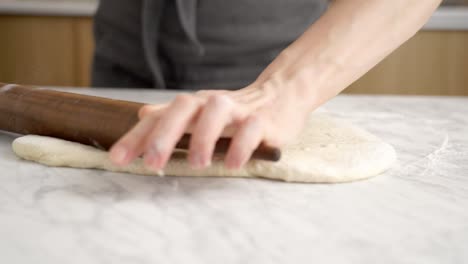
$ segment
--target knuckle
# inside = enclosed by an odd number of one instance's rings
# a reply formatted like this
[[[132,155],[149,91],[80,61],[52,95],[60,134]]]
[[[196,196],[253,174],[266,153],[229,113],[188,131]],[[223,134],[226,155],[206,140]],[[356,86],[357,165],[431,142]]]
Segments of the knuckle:
[[[195,102],[195,98],[191,95],[187,94],[178,94],[174,100],[174,103],[177,104],[191,104]]]
[[[136,138],[133,134],[128,134],[126,135],[120,139],[116,145],[119,144],[117,145],[128,147],[132,147],[136,145],[137,145],[138,140],[137,136]]]
[[[154,111],[149,111],[145,113],[144,113],[142,117],[142,122],[144,119],[144,121],[154,125],[155,122],[160,118],[160,114],[158,112]]]
[[[145,105],[139,109],[138,114],[138,115],[140,119],[143,118],[148,115],[153,113],[154,112],[152,107],[149,105]]]
[[[202,96],[208,96],[212,94],[213,93],[209,90],[200,90],[196,92],[195,91],[195,95]]]
[[[264,121],[262,116],[258,114],[251,114],[244,123],[248,126],[260,127],[264,122]]]
[[[234,104],[233,100],[228,96],[223,94],[214,94],[209,97],[208,102],[213,105],[218,106],[228,107],[232,107]]]
[[[145,113],[151,110],[151,106],[149,105],[145,105],[140,108],[140,112],[144,112]]]

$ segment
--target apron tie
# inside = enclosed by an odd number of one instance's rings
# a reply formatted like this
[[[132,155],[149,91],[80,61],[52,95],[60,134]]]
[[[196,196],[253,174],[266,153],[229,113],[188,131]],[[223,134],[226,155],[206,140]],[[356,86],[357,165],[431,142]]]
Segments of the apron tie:
[[[164,5],[167,0],[143,0],[142,19],[142,25],[143,47],[145,55],[154,79],[154,86],[161,89],[165,89],[166,86],[159,59],[158,49],[160,38],[160,29],[163,13]],[[184,33],[188,39],[196,48],[199,55],[202,56],[205,51],[198,38],[196,30],[197,28],[197,6],[198,0],[175,0],[178,17],[179,21]]]
[[[166,87],[164,78],[162,72],[158,54],[158,46],[160,34],[159,33],[161,21],[162,11],[164,7],[164,0],[143,0],[142,17],[142,29],[143,47],[145,56],[148,63],[153,76],[154,86],[160,89],[165,89]]]
[[[199,40],[197,34],[197,6],[198,0],[176,0],[176,5],[177,11],[179,18],[180,23],[184,32],[188,38],[197,49],[199,55],[204,55],[204,49]]]

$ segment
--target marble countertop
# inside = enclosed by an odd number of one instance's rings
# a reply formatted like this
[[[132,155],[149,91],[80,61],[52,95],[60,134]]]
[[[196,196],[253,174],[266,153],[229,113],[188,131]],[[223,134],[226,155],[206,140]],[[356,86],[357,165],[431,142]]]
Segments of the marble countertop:
[[[71,16],[93,16],[97,9],[98,1],[88,0],[77,1],[63,0],[0,0],[0,14],[33,15]],[[458,5],[460,6],[442,6],[436,11],[428,22],[423,28],[423,30],[468,30],[468,6]]]
[[[364,181],[342,184],[294,184],[258,179],[167,177],[149,177],[92,170],[47,167],[17,159],[10,148],[14,135],[0,133],[0,255],[3,263],[75,263],[79,264],[122,263],[257,263],[437,263],[468,263],[468,98],[456,97],[425,97],[359,96],[341,95],[323,107],[331,114],[351,121],[367,129],[395,146],[399,156],[399,162],[394,168],[380,176]],[[88,90],[77,90],[89,94],[147,102],[159,102],[172,98],[174,93],[139,90]]]
[[[426,24],[424,25],[423,30],[459,30],[468,31],[468,6],[442,6],[444,7],[439,7]]]
[[[43,0],[0,0],[0,14],[21,15],[34,15],[57,16],[80,16],[89,17],[94,15],[97,9],[98,2],[89,0],[77,1]]]

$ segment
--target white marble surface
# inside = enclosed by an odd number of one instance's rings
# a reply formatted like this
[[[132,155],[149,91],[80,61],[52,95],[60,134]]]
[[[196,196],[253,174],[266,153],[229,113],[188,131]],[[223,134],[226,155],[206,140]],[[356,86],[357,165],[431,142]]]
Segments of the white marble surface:
[[[468,30],[468,6],[451,6],[447,7],[440,7],[431,17],[428,22],[424,25],[423,30],[451,30],[449,31],[461,30],[465,31]]]
[[[351,121],[371,131],[395,146],[399,155],[399,164],[383,175],[364,181],[335,185],[313,184],[293,184],[257,179],[236,179],[148,177],[89,170],[46,167],[17,159],[10,148],[13,135],[0,134],[0,258],[2,263],[193,263],[442,263],[468,263],[468,98],[349,96],[339,96],[324,107],[333,114]],[[86,93],[153,102],[169,98],[174,94],[142,91],[85,90]]]

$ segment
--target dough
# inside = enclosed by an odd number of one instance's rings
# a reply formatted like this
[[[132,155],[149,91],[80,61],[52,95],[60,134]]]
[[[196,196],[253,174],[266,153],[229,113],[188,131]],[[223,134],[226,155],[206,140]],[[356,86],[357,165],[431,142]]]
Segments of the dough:
[[[346,182],[375,176],[389,168],[395,160],[396,156],[394,148],[368,132],[342,121],[334,119],[324,114],[316,114],[311,115],[305,128],[296,142],[283,149],[282,158],[279,162],[273,162],[252,160],[241,170],[228,170],[224,168],[220,157],[215,157],[211,167],[201,170],[192,170],[186,161],[184,152],[175,153],[164,170],[159,172],[150,171],[144,167],[141,159],[125,167],[118,167],[113,165],[108,158],[107,152],[89,146],[54,138],[31,135],[18,138],[13,142],[13,150],[21,158],[50,166],[96,169],[145,175],[198,176],[243,177],[258,177],[282,180],[290,182],[303,182],[326,183]]]

